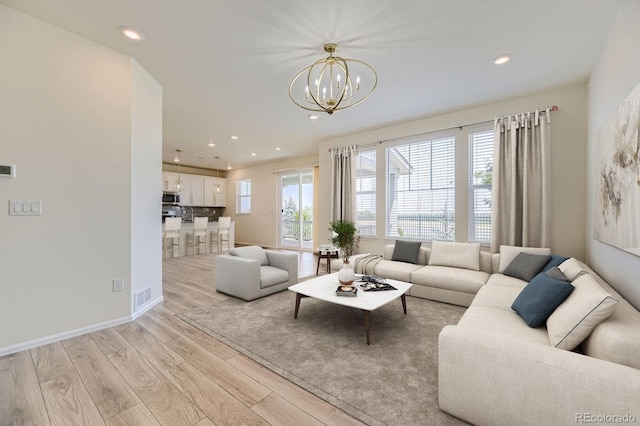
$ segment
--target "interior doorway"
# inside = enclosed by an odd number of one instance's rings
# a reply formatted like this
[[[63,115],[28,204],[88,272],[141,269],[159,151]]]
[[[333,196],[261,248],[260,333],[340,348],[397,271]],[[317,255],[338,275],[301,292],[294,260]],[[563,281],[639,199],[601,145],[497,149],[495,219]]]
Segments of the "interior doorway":
[[[279,177],[281,189],[280,198],[281,198],[280,225],[280,246],[284,248],[293,248],[307,250],[313,250],[313,233],[314,225],[313,210],[314,180],[313,169],[305,169],[284,172],[280,173]]]

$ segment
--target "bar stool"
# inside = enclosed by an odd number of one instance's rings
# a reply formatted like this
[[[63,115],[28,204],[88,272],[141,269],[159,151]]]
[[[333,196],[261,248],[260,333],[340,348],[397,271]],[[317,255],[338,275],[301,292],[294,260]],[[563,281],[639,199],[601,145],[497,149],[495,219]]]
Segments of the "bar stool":
[[[214,235],[217,246],[218,253],[222,252],[222,246],[223,242],[227,242],[227,250],[231,249],[229,241],[230,237],[230,232],[231,218],[222,216],[218,218],[218,226],[217,231],[211,233],[211,241],[210,239],[211,246],[211,250],[213,253],[213,249]]]
[[[166,218],[163,231],[163,250],[165,257],[168,257],[167,250],[171,250],[172,257],[176,256],[175,255],[175,250],[177,246],[179,260],[181,257],[181,251],[180,232],[181,228],[182,220],[181,218]]]
[[[193,228],[192,232],[187,234],[188,237],[190,237],[192,245],[192,255],[195,256],[196,254],[196,246],[198,250],[198,254],[202,254],[202,245],[204,245],[204,254],[208,253],[207,252],[207,242],[206,244],[207,233],[208,217],[195,217],[193,220]]]

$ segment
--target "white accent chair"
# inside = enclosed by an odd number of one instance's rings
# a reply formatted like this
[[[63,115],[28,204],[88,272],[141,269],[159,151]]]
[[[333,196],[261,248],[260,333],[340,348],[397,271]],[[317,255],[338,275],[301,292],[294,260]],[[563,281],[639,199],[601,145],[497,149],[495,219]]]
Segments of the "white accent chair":
[[[247,246],[230,249],[229,254],[215,256],[215,285],[217,291],[249,301],[284,290],[298,282],[298,255],[294,253],[281,252],[272,250],[266,250],[258,246]]]
[[[175,257],[175,251],[177,248],[179,260],[181,257],[181,252],[180,233],[181,229],[182,219],[178,217],[179,218],[166,218],[163,229],[163,250],[165,257],[169,257],[167,251],[171,251],[171,257]]]
[[[204,247],[204,254],[208,253],[207,252],[207,242],[206,244],[207,233],[208,217],[195,217],[193,220],[193,230],[186,235],[191,239],[192,247],[192,255],[195,256],[196,254],[196,249],[197,247],[198,254],[202,254],[202,250]],[[187,241],[187,248],[189,244]]]

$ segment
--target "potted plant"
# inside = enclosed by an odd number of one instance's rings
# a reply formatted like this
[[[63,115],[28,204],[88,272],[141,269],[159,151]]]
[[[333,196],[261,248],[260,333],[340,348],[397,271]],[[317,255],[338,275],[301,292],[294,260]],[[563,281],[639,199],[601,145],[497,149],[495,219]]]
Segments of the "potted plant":
[[[342,220],[337,220],[330,223],[330,227],[329,230],[332,231],[331,243],[342,251],[343,255],[343,262],[348,265],[349,262],[349,258],[353,253],[359,244],[359,235],[356,234],[357,229],[353,222]]]

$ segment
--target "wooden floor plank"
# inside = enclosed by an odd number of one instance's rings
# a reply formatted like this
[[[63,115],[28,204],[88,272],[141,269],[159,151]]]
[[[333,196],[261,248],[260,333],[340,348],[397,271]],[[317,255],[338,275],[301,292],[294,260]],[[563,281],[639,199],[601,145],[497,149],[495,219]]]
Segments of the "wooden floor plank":
[[[127,348],[110,354],[107,356],[151,412],[163,425],[182,426],[180,425],[190,426],[206,416],[195,406],[165,377],[146,359],[137,351],[133,348]]]
[[[202,410],[204,414],[216,424],[221,425],[267,425],[267,423],[252,411],[241,403],[222,388],[190,364],[185,362],[165,372],[165,376],[192,401]]]
[[[157,368],[162,371],[170,368],[184,361],[182,357],[161,342],[154,336],[136,322],[133,322],[114,327],[124,338],[153,364]]]
[[[97,408],[103,418],[107,419],[137,405],[140,401],[133,391],[93,340],[89,340],[66,348],[71,360],[83,381]]]
[[[25,351],[17,354],[0,358],[0,423],[8,425],[50,425],[47,411],[31,356],[29,352]]]
[[[141,403],[117,415],[106,420],[106,426],[160,426],[157,420],[144,404]]]
[[[31,349],[31,353],[40,384],[49,381],[57,377],[69,374],[74,373],[75,369],[70,360],[63,346],[60,342],[50,344]]]
[[[263,418],[267,420],[270,425],[276,426],[283,425],[281,426],[297,425],[314,426],[312,425],[322,426],[323,424],[308,414],[278,395],[274,393],[262,400],[252,407],[252,410]]]
[[[194,425],[195,426],[216,426],[210,419],[206,418],[204,418]]]
[[[102,351],[104,353],[107,355],[112,353],[126,348],[131,346],[114,328],[110,328],[90,333],[90,335],[95,342]]]
[[[143,315],[135,321],[148,331],[154,335],[157,339],[163,342],[174,339],[180,336],[181,333],[172,328],[172,327],[151,315]]]
[[[271,391],[213,354],[186,337],[183,336],[166,343],[189,362],[239,400],[249,408],[268,395]]]
[[[92,399],[83,384],[78,374],[75,372],[61,376],[41,384],[44,399],[47,406],[52,426],[67,426],[74,425],[82,426],[89,425],[104,425],[104,422],[97,409]]]

